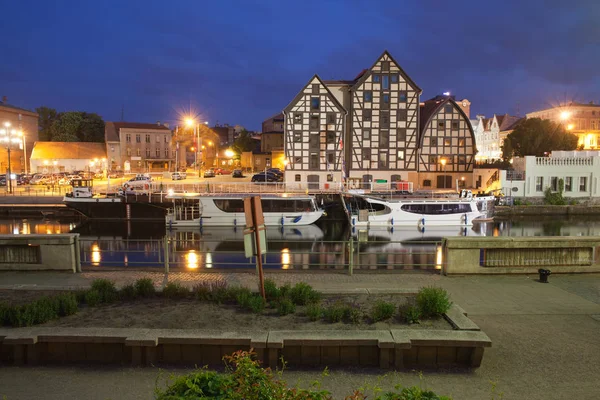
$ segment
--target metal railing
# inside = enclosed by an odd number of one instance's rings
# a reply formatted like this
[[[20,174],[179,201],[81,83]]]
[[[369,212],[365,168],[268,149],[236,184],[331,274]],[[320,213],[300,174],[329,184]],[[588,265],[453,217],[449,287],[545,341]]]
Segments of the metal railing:
[[[353,238],[347,241],[320,241],[267,240],[267,253],[263,255],[263,268],[273,271],[327,271],[351,274],[363,271],[395,271],[410,270],[437,271],[441,269],[441,241],[358,241]],[[246,258],[242,241],[234,240],[198,239],[181,235],[177,238],[168,236],[162,239],[133,240],[108,238],[80,238],[81,265],[88,270],[105,267],[124,268],[164,269],[165,273],[171,271],[191,271],[246,272],[255,269],[255,258]]]

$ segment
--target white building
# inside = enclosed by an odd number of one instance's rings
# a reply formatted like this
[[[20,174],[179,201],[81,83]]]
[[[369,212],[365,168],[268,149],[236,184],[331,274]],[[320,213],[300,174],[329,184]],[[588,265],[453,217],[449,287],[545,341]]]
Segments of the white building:
[[[106,148],[104,143],[78,142],[35,142],[30,160],[31,172],[36,173],[51,173],[81,171],[104,172],[107,168]]]
[[[514,158],[513,163],[514,171],[501,170],[500,178],[503,194],[521,198],[544,197],[544,190],[549,187],[554,191],[559,191],[559,179],[564,181],[564,191],[563,196],[569,198],[583,198],[600,197],[600,189],[599,185],[600,175],[600,151],[554,151],[550,157],[542,157],[530,156]]]
[[[478,152],[476,157],[477,161],[487,161],[498,160],[502,158],[502,145],[508,134],[512,132],[521,118],[515,116],[511,116],[507,114],[503,115],[495,115],[491,118],[486,119],[482,116],[478,116],[479,121],[474,128],[476,145]]]

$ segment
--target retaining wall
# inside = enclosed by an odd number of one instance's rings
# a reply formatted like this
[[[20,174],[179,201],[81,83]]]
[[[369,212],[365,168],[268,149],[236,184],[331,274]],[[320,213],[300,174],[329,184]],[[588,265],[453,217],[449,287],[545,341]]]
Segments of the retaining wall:
[[[554,273],[567,273],[600,272],[600,237],[448,237],[443,240],[443,271],[444,275],[459,274],[499,274],[522,273],[537,273],[540,268],[550,269]]]
[[[67,234],[45,235],[33,234],[31,235],[0,235],[0,270],[24,270],[28,271],[43,270],[55,270],[76,272],[81,271],[79,248],[79,234]]]

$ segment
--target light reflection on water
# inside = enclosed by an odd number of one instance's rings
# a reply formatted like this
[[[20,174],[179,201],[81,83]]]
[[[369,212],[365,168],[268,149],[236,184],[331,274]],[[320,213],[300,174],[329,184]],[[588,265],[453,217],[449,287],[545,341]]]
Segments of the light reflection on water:
[[[438,243],[443,237],[464,235],[473,236],[600,236],[600,217],[584,218],[526,218],[476,225],[467,228],[455,227],[420,230],[416,228],[376,229],[355,232],[314,225],[303,227],[267,228],[268,252],[263,258],[265,269],[344,271],[351,261],[355,271],[387,270],[394,269],[435,271],[442,268],[442,250]],[[208,268],[223,269],[254,269],[254,261],[244,257],[243,228],[221,227],[168,231],[161,223],[119,222],[104,222],[82,223],[76,220],[34,219],[0,219],[0,233],[20,235],[33,234],[79,233],[81,241],[82,265],[87,266],[164,267],[164,240],[168,239],[170,268],[181,268],[191,271]],[[348,237],[353,236],[352,257]],[[340,223],[328,221],[327,225]]]

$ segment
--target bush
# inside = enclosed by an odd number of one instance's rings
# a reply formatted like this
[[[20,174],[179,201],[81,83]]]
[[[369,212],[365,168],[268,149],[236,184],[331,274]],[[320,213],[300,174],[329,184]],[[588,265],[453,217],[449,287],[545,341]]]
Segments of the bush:
[[[141,297],[154,297],[156,290],[153,283],[152,279],[148,278],[143,278],[136,281],[134,285],[136,294],[136,296]]]
[[[279,291],[280,297],[289,297],[292,289],[291,285],[288,283],[285,284],[279,287]]]
[[[399,307],[399,314],[401,319],[405,322],[409,324],[416,324],[420,323],[421,311],[417,306],[410,304],[404,304]]]
[[[360,309],[360,306],[356,304],[349,304],[351,305],[346,305],[344,309],[344,314],[343,318],[346,323],[356,324],[360,323],[363,317],[363,314]]]
[[[245,309],[248,309],[250,305],[250,299],[251,299],[253,295],[250,289],[246,288],[239,288],[237,291],[236,297],[236,301],[239,306]]]
[[[204,301],[206,301],[210,300],[211,288],[211,284],[206,282],[202,282],[197,284],[192,287],[192,292],[194,296],[197,300]]]
[[[135,287],[132,283],[127,285],[123,286],[119,292],[120,298],[124,300],[132,300],[136,298],[136,292]]]
[[[343,319],[346,312],[346,305],[340,302],[337,302],[324,309],[323,316],[327,322],[334,323],[341,322]]]
[[[2,303],[0,303],[0,326],[7,325],[8,325],[8,313],[9,307],[6,305]]]
[[[93,307],[97,306],[98,305],[102,302],[102,298],[101,294],[97,290],[93,289],[86,291],[85,298],[85,302],[88,306]]]
[[[236,301],[236,293],[238,289],[236,288],[229,289],[226,281],[217,281],[211,285],[211,290],[210,297],[211,301],[221,304],[230,301]]]
[[[287,298],[283,298],[278,301],[275,306],[277,310],[279,315],[282,316],[290,314],[292,314],[295,312],[296,306],[291,300]]]
[[[373,322],[377,322],[389,319],[394,315],[396,308],[394,304],[383,301],[377,301],[373,307],[371,313],[371,318]]]
[[[251,296],[248,303],[248,307],[252,313],[259,314],[260,314],[264,311],[266,304],[265,300],[259,295],[254,295],[252,296]]]
[[[106,303],[110,303],[114,301],[118,298],[118,292],[115,285],[112,281],[105,279],[95,279],[91,285],[91,289],[96,291],[100,294],[101,302]]]
[[[417,305],[419,308],[423,317],[435,317],[440,316],[447,312],[452,304],[445,289],[434,287],[427,287],[425,288],[421,288],[417,295],[416,300]]]
[[[300,282],[290,289],[289,294],[292,301],[297,305],[304,305],[317,302],[319,301],[321,297],[320,293],[316,291],[309,285],[305,283]]]
[[[162,291],[163,296],[170,299],[182,298],[186,298],[190,295],[190,291],[186,287],[182,285],[178,282],[168,282]]]
[[[78,304],[76,295],[72,293],[63,293],[56,296],[58,303],[58,316],[66,316],[75,314],[78,310]]]
[[[306,316],[312,321],[316,321],[320,319],[323,315],[323,309],[320,303],[313,303],[308,305],[305,311]]]
[[[377,398],[376,400],[451,400],[451,398],[444,396],[439,396],[430,390],[424,389],[418,386],[414,386],[412,387],[407,387],[403,388],[398,392],[387,392],[382,396]]]
[[[273,280],[267,278],[264,282],[264,286],[266,298],[269,301],[276,300],[280,298],[281,297],[281,293],[276,284]]]

